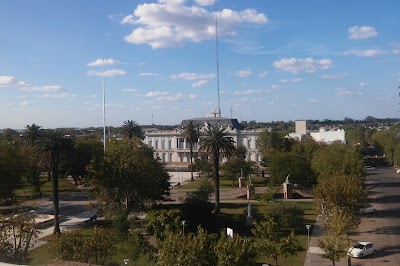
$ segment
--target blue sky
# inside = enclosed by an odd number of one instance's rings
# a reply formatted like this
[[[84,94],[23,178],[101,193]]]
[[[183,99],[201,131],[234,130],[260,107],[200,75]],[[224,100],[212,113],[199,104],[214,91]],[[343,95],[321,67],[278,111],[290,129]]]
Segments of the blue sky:
[[[28,1],[0,1],[0,128],[22,129],[29,124],[35,123],[45,128],[102,126],[102,63],[104,58],[106,98],[106,125],[119,127],[126,120],[134,120],[143,125],[154,123],[167,125],[178,124],[183,119],[205,116],[217,107],[217,84],[214,0],[110,1],[46,0]],[[347,0],[328,1],[302,0],[218,0],[219,42],[220,103],[222,116],[262,122],[303,119],[363,119],[367,116],[395,118],[399,116],[400,56],[400,2],[396,0]]]

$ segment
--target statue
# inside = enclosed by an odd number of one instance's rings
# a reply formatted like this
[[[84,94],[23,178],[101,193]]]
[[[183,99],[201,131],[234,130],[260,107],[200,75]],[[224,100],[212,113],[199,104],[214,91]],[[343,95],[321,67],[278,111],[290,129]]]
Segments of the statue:
[[[286,184],[290,184],[289,178],[290,174],[288,174],[285,181]]]

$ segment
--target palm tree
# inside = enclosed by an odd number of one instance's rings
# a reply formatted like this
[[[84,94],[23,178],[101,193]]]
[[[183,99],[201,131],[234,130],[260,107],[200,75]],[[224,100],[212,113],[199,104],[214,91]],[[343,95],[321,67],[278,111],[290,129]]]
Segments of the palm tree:
[[[135,122],[137,121],[130,120],[126,120],[128,121],[124,121],[123,126],[124,135],[128,137],[129,138],[133,138],[131,137],[135,136],[141,139],[144,139],[143,133],[141,127]]]
[[[53,190],[54,219],[54,234],[60,234],[59,219],[59,194],[58,187],[59,165],[62,156],[73,147],[74,143],[71,139],[66,137],[62,131],[58,130],[46,130],[40,139],[36,141],[35,149],[42,155],[47,157],[50,161],[50,168],[52,180]]]
[[[208,126],[202,135],[200,139],[200,149],[208,153],[212,160],[213,164],[213,174],[215,189],[215,212],[217,215],[220,211],[219,196],[219,166],[220,156],[224,157],[228,155],[235,149],[234,140],[230,137],[227,136],[227,132],[223,128],[219,128],[216,126]]]
[[[199,137],[199,129],[197,125],[191,120],[190,120],[183,130],[182,135],[186,141],[188,143],[189,143],[190,151],[190,155],[191,175],[191,180],[192,182],[194,180],[193,175],[193,145],[198,141]]]
[[[35,141],[37,141],[39,138],[41,134],[41,129],[40,131],[41,126],[39,126],[34,123],[30,126],[31,125],[27,125],[25,128],[25,131],[22,136],[23,143],[27,145],[33,145]]]

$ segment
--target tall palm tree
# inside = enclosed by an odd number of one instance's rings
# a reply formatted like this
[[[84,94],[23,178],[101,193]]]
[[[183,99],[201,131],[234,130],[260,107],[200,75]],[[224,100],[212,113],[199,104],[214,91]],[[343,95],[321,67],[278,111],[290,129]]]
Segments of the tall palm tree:
[[[144,139],[144,136],[141,127],[135,122],[137,121],[130,120],[126,120],[125,122],[124,120],[123,127],[124,135],[128,137],[129,138],[133,138],[131,137],[135,136],[141,139]]]
[[[59,165],[61,159],[64,154],[68,151],[73,148],[74,143],[72,139],[66,137],[62,131],[58,130],[45,130],[41,138],[37,141],[35,147],[38,152],[42,155],[47,157],[50,161],[50,168],[52,180],[53,192],[54,219],[54,234],[60,234],[59,219],[59,192],[58,187]]]
[[[37,141],[39,138],[41,134],[41,129],[40,131],[41,126],[39,126],[34,123],[30,126],[31,125],[26,125],[25,130],[22,136],[23,143],[27,145],[33,145],[35,141]]]
[[[220,211],[219,194],[219,165],[220,157],[224,157],[229,155],[235,148],[234,140],[230,137],[227,136],[227,132],[223,128],[219,128],[216,126],[208,126],[203,133],[199,141],[200,145],[200,150],[207,152],[211,157],[213,164],[213,174],[215,189],[215,212],[217,215]]]
[[[194,180],[193,175],[193,145],[198,141],[199,137],[199,129],[197,124],[195,124],[191,119],[188,124],[184,127],[182,134],[182,135],[188,144],[189,143],[190,151],[190,155],[191,175],[191,181],[193,181]]]

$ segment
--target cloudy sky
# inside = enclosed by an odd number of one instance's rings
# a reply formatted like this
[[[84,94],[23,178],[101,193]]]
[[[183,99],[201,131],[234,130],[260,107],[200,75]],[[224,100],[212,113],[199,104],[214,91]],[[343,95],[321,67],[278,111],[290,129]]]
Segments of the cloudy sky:
[[[218,21],[220,105],[223,116],[265,122],[281,120],[286,121],[300,119],[363,119],[367,116],[399,118],[400,52],[400,0],[340,0],[334,1],[296,0],[219,0],[215,14],[214,0],[142,0],[138,1],[114,0],[81,1],[77,0],[42,0],[32,1],[14,0],[0,2],[0,128],[22,129],[29,124],[35,123],[45,128],[102,126],[102,87],[103,73],[106,95],[106,125],[119,126],[126,120],[134,120],[143,125],[154,123],[167,125],[178,124],[183,119],[205,116],[218,106],[215,17]]]

